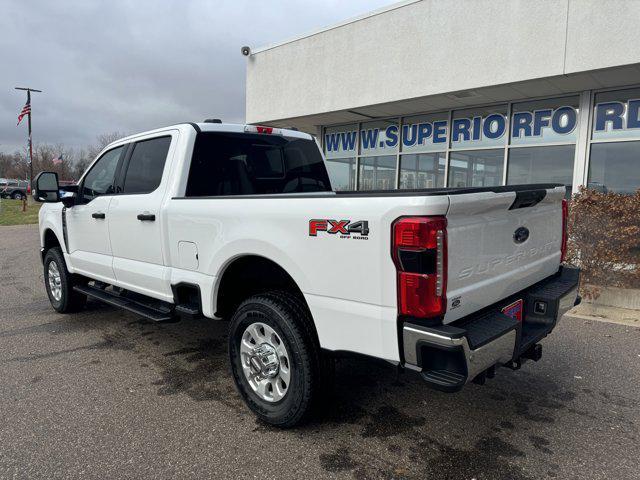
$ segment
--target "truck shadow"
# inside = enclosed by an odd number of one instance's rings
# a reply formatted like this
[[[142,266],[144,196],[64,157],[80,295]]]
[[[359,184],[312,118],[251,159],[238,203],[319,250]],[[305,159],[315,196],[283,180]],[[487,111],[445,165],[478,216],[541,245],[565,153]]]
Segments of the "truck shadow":
[[[572,359],[564,355],[555,356],[551,367],[543,360],[534,367],[526,365],[518,372],[500,369],[496,378],[485,386],[469,385],[456,395],[427,390],[418,375],[411,373],[399,374],[393,366],[361,358],[337,359],[333,388],[325,392],[319,414],[310,423],[292,430],[278,430],[256,421],[237,394],[229,371],[227,353],[227,323],[223,321],[187,320],[174,324],[156,324],[91,301],[86,310],[73,316],[65,316],[48,323],[5,332],[5,336],[41,333],[55,335],[87,331],[98,332],[102,339],[89,345],[61,351],[10,359],[9,361],[37,361],[50,356],[65,355],[82,350],[118,350],[127,355],[135,355],[141,367],[149,369],[149,382],[159,396],[182,395],[193,402],[216,402],[216,413],[236,416],[239,428],[250,428],[258,435],[268,435],[270,444],[293,437],[318,450],[318,461],[327,474],[343,473],[359,478],[478,478],[521,480],[530,478],[516,462],[532,455],[544,460],[547,476],[557,476],[560,467],[552,461],[555,449],[562,446],[552,444],[547,434],[560,415],[570,415],[582,422],[589,422],[597,413],[584,406],[584,398],[593,402],[594,392],[578,391],[568,383],[559,384],[556,378],[573,378]],[[618,398],[621,408],[636,409],[638,404]]]

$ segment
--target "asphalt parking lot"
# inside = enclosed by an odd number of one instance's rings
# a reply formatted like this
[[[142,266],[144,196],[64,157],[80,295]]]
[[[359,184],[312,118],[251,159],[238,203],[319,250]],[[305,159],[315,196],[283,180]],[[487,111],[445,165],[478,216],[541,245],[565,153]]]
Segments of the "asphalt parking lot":
[[[59,316],[50,307],[43,285],[36,226],[0,228],[0,478],[325,478],[540,479],[640,479],[640,328],[567,318],[545,343],[543,359],[516,372],[503,369],[485,386],[470,385],[460,394],[445,394],[427,390],[416,376],[407,373],[398,377],[392,368],[365,360],[340,360],[336,370],[336,385],[320,418],[301,428],[281,432],[257,422],[236,394],[226,363],[226,322],[191,321],[167,325],[154,324],[95,302],[80,314]]]

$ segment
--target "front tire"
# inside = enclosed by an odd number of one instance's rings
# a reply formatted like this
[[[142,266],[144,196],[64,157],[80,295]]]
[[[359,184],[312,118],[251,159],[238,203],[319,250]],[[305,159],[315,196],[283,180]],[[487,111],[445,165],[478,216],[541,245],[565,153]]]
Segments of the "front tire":
[[[250,409],[263,421],[278,427],[292,427],[305,421],[312,411],[319,393],[321,375],[320,350],[313,328],[313,323],[307,308],[297,297],[287,292],[269,292],[250,297],[239,306],[231,320],[229,330],[229,352],[232,373],[237,389]]]
[[[44,260],[44,278],[46,290],[51,304],[56,311],[60,313],[67,313],[76,312],[82,309],[86,303],[86,296],[79,293],[73,290],[74,283],[74,276],[68,272],[62,251],[58,246],[47,250]]]
[[[15,200],[22,200],[23,198],[23,194],[20,192],[15,192],[10,196]]]

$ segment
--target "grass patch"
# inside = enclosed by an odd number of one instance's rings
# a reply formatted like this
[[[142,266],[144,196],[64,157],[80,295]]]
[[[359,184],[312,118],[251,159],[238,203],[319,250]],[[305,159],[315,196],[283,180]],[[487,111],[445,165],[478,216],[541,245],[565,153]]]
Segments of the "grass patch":
[[[28,204],[25,212],[22,211],[23,205],[22,200],[0,199],[0,226],[16,225],[37,224],[38,222],[38,213],[42,204],[36,203],[30,206]]]

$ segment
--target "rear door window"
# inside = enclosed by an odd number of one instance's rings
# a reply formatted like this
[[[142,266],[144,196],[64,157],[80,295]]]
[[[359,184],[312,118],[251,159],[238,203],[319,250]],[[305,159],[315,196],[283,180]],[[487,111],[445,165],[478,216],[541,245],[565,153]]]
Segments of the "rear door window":
[[[160,184],[169,149],[171,142],[171,136],[164,136],[134,143],[133,149],[124,178],[123,187],[123,193],[128,194],[138,194],[149,193],[157,189]]]
[[[313,140],[272,135],[208,132],[199,133],[196,141],[186,191],[186,196],[212,196],[277,194],[331,191],[331,186],[321,154],[316,144]]]

